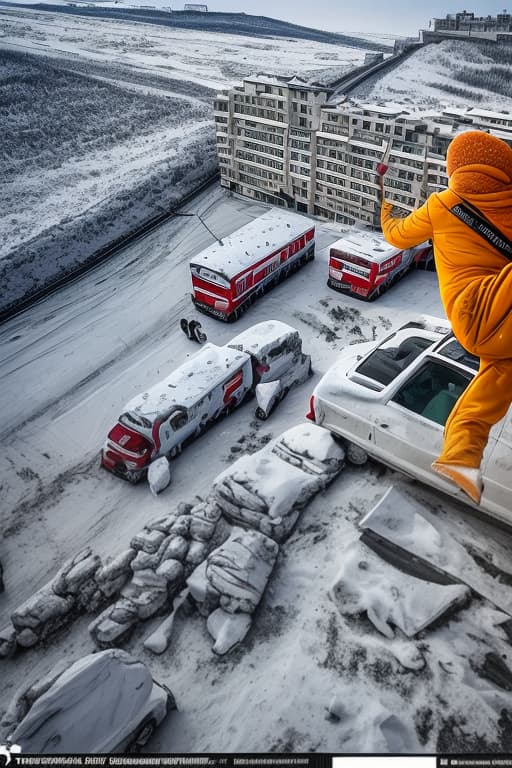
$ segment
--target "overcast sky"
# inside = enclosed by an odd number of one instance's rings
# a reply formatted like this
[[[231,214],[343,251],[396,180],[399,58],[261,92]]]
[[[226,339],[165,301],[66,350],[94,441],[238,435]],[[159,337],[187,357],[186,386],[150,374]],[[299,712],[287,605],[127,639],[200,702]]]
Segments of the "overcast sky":
[[[428,28],[429,19],[434,17],[443,18],[449,13],[456,13],[465,9],[478,15],[495,15],[506,7],[503,1],[483,0],[473,5],[467,0],[462,0],[458,3],[451,0],[430,0],[424,3],[417,0],[187,0],[187,2],[206,2],[210,11],[246,12],[250,14],[268,16],[316,28],[340,32],[369,32],[416,36],[419,28]],[[170,5],[176,9],[181,8],[171,1]],[[512,0],[508,11],[512,12]]]

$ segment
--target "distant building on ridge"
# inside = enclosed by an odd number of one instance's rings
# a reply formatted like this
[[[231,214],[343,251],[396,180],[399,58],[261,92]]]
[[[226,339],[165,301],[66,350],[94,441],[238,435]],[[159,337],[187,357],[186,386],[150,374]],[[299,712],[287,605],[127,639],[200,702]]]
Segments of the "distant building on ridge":
[[[444,19],[435,18],[431,19],[428,30],[422,30],[423,42],[436,42],[446,37],[480,39],[495,42],[501,42],[512,43],[512,15],[505,10],[495,16],[477,16],[472,12],[464,11],[446,15]]]

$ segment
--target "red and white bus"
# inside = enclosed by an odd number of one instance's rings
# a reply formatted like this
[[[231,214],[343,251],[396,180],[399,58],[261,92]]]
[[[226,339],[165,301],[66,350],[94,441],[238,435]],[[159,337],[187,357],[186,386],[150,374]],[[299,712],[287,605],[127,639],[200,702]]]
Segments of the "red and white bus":
[[[315,227],[312,221],[306,217],[288,210],[272,209],[221,240],[211,245],[191,259],[190,265],[193,291],[192,299],[197,309],[224,321],[231,322],[237,319],[257,297],[301,266],[315,257]]]
[[[338,291],[351,294],[367,300],[374,300],[391,285],[405,275],[407,271],[415,266],[429,267],[433,262],[431,245],[427,242],[409,249],[401,250],[387,243],[380,234],[366,231],[354,231],[330,246],[328,286]]]

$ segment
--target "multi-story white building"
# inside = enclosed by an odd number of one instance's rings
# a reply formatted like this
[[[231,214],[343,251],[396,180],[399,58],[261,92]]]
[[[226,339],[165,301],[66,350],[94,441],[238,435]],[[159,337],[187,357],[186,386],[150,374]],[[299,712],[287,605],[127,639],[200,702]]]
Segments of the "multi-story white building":
[[[279,205],[291,198],[295,201],[297,210],[306,212],[312,195],[311,170],[315,154],[314,141],[319,124],[320,107],[326,100],[329,92],[312,87],[294,78],[286,80],[273,77],[259,76],[246,79],[242,86],[218,95],[215,104],[215,116],[218,154],[222,185],[242,195]]]
[[[217,146],[222,186],[240,195],[276,205],[288,206],[305,213],[345,224],[364,223],[375,228],[379,228],[380,208],[376,170],[379,163],[385,162],[391,169],[384,179],[387,190],[396,207],[407,213],[422,203],[430,193],[446,187],[446,149],[452,138],[460,131],[476,128],[492,132],[512,144],[512,115],[478,109],[445,111],[439,114],[411,114],[405,107],[358,104],[348,101],[331,105],[332,91],[307,84],[297,78],[285,79],[261,75],[244,80],[243,85],[218,95],[215,104]]]

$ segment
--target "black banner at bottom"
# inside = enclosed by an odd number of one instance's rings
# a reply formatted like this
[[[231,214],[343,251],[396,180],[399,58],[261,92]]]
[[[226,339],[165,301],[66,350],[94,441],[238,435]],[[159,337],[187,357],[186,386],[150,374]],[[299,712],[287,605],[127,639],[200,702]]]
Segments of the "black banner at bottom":
[[[512,768],[512,755],[499,754],[483,755],[452,754],[448,755],[376,755],[294,754],[253,754],[167,755],[163,754],[103,755],[44,755],[22,754],[4,747],[0,752],[0,768],[22,766],[54,766],[58,768],[69,766],[97,766],[127,768],[146,768],[150,766],[171,766],[175,768]]]

